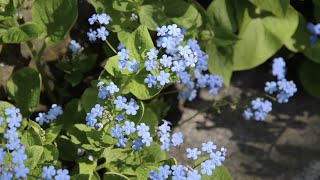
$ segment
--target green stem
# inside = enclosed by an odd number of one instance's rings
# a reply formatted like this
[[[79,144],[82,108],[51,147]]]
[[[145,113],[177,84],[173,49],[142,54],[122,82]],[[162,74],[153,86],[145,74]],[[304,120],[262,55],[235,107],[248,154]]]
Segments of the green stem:
[[[34,47],[32,43],[33,42],[28,41],[27,44],[32,54],[32,58],[35,62],[37,69],[41,75],[42,82],[44,86],[44,88],[47,94],[49,99],[51,103],[55,102],[55,98],[51,90],[48,82],[49,82],[45,72],[43,68],[42,67],[41,62],[41,58],[45,49],[46,49],[46,43],[44,42],[38,54]]]
[[[107,44],[116,55],[117,53],[117,52],[109,42],[108,40],[105,41]]]
[[[105,167],[107,163],[105,162],[99,165],[95,168],[95,171],[98,171],[104,168],[107,168]]]
[[[274,97],[269,95],[270,94],[265,94],[265,96],[273,101],[277,101],[278,100]]]

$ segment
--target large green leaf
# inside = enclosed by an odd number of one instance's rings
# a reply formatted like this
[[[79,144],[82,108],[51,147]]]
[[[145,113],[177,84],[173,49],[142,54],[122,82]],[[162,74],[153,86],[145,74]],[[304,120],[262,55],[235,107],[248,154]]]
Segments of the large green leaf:
[[[41,82],[40,74],[38,72],[31,68],[26,67],[21,69],[14,73],[11,77],[7,82],[7,89],[10,96],[16,103],[16,107],[20,108],[21,114],[25,117],[29,117],[39,103],[40,96]]]
[[[207,51],[209,57],[208,64],[209,71],[213,74],[216,74],[222,76],[224,83],[224,84],[228,85],[230,82],[232,74],[233,69],[232,56],[232,47],[216,47],[214,43],[212,42],[207,46],[206,53]]]
[[[127,41],[125,45],[127,50],[131,51],[130,52],[130,57],[137,60],[137,62],[144,62],[145,60],[145,53],[155,46],[154,45],[152,39],[146,26],[142,25],[141,25],[131,34]]]
[[[242,25],[239,31],[239,36],[240,40],[236,42],[234,46],[233,57],[233,70],[244,70],[252,68],[261,64],[264,62],[280,49],[283,44],[293,35],[297,27],[298,23],[298,14],[291,6],[286,13],[285,17],[277,17],[272,15],[262,14],[253,14],[255,13],[252,8],[246,10],[244,15]]]
[[[210,18],[211,18],[212,22],[215,27],[217,26],[222,28],[231,32],[235,32],[237,29],[237,24],[234,9],[232,0],[214,0],[216,1],[212,1],[207,10],[207,13]]]
[[[163,3],[165,7],[165,14],[169,17],[172,22],[182,27],[182,26],[188,28],[186,29],[193,27],[200,27],[202,24],[202,16],[194,5],[190,3],[188,3],[182,0],[173,0],[175,1],[169,0],[165,0]]]
[[[320,98],[320,64],[312,62],[313,61],[304,60],[302,63],[302,64],[299,69],[299,76],[302,84],[306,90],[308,92],[313,96]]]
[[[140,6],[139,9],[138,16],[139,14],[140,23],[152,30],[156,30],[157,27],[160,27],[167,24],[167,18],[164,12],[163,11],[163,5],[162,5],[159,3],[153,3],[155,4],[151,4]]]
[[[285,16],[286,12],[289,7],[290,3],[290,0],[248,0],[252,3],[259,8],[263,10],[265,10],[273,13],[274,15],[279,16]]]
[[[56,138],[59,134],[62,128],[62,125],[57,125],[59,126],[53,126],[49,128],[46,129],[45,138],[45,143],[47,144],[51,144]]]
[[[2,34],[1,35],[0,43],[19,43],[34,39],[38,37],[42,34],[42,30],[39,26],[34,23],[25,23],[24,25],[9,28],[7,31]]]
[[[41,26],[46,32],[47,37],[46,41],[49,45],[55,43],[64,38],[64,37],[72,27],[77,18],[78,14],[77,0],[34,0],[32,7],[32,21],[37,24]]]
[[[29,130],[24,131],[23,135],[21,139],[22,144],[26,145],[27,147],[31,146],[36,145],[42,146],[42,141],[39,133],[38,133],[34,130],[35,129],[31,127],[29,128],[27,129]]]
[[[30,170],[35,168],[37,165],[39,161],[44,160],[42,159],[41,158],[44,151],[44,147],[40,146],[32,146],[27,148],[26,149],[26,154],[28,158],[25,162],[25,166],[29,168]]]

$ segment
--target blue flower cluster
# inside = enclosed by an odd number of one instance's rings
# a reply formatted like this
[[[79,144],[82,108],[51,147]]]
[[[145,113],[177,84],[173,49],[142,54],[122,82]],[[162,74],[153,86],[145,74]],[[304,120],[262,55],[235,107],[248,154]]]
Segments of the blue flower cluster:
[[[59,107],[57,104],[53,104],[47,114],[43,113],[39,113],[35,120],[38,124],[42,126],[43,124],[47,124],[55,120],[56,119],[58,118],[56,117],[63,114],[63,111],[60,105]]]
[[[68,180],[70,179],[69,172],[67,169],[60,169],[56,170],[54,166],[44,166],[42,170],[42,175],[41,177],[45,180],[53,180],[51,179],[60,180]]]
[[[7,128],[4,135],[4,139],[6,140],[5,148],[0,148],[0,179],[13,179],[14,177],[18,179],[22,178],[26,178],[28,173],[29,173],[29,169],[24,164],[27,157],[25,153],[26,148],[20,141],[19,136],[17,130],[20,126],[22,119],[19,109],[14,107],[5,109],[5,120],[7,124]],[[6,157],[12,160],[11,161],[10,164],[5,164],[4,160]],[[0,125],[2,126],[4,118],[0,116]]]
[[[258,121],[262,121],[265,120],[266,117],[269,112],[271,112],[272,108],[272,104],[270,101],[266,100],[264,101],[259,98],[257,98],[251,102],[251,107],[246,109],[243,114],[243,117],[247,120],[251,120],[249,119],[253,118]]]
[[[311,44],[315,44],[318,39],[320,35],[320,23],[316,24],[311,23],[307,23],[307,28],[311,34],[309,38],[309,40]]]
[[[161,144],[160,149],[168,152],[170,151],[170,147],[175,147],[180,146],[183,142],[183,134],[180,132],[179,132],[172,134],[172,137],[170,137],[171,135],[170,136],[171,126],[170,128],[171,123],[165,120],[164,119],[162,125],[158,126],[157,129],[157,135]]]
[[[158,167],[158,172],[152,170],[150,173],[149,178],[153,180],[163,180],[168,179],[171,175],[171,179],[188,180],[199,180],[201,179],[201,175],[212,175],[212,173],[215,169],[217,167],[221,166],[223,161],[225,161],[226,152],[226,148],[222,147],[220,151],[213,152],[215,151],[212,151],[216,149],[216,145],[212,144],[214,143],[210,141],[206,143],[202,143],[202,151],[200,151],[196,148],[191,149],[190,147],[186,149],[188,158],[192,158],[194,160],[198,159],[198,157],[202,152],[208,154],[210,158],[209,158],[200,164],[201,168],[200,174],[196,169],[186,167],[188,166],[178,165],[174,165],[171,167],[167,165],[162,166]]]
[[[280,103],[287,103],[290,97],[291,97],[297,92],[297,88],[295,83],[293,81],[289,81],[285,79],[286,69],[286,64],[283,58],[279,57],[280,58],[276,58],[273,60],[272,69],[272,75],[276,77],[278,81],[274,81],[266,82],[264,90],[267,93],[271,95],[276,94],[277,102]],[[247,108],[243,113],[243,115],[244,119],[249,120],[253,118],[258,121],[262,121],[266,119],[267,114],[272,111],[272,104],[271,102],[267,100],[263,101],[262,98],[257,98],[251,102],[251,107]]]
[[[101,105],[97,104],[92,108],[90,113],[87,113],[86,118],[86,125],[92,127],[96,125],[97,123],[97,118],[100,117],[101,119],[103,112],[104,108]]]
[[[177,76],[179,80],[175,83],[182,83],[183,87],[180,92],[178,98],[191,101],[197,96],[197,92],[196,88],[204,88],[209,87],[209,92],[214,95],[216,95],[221,87],[223,82],[221,77],[216,75],[204,74],[208,70],[207,66],[208,62],[207,61],[208,56],[201,50],[197,40],[189,40],[185,43],[184,40],[183,29],[178,28],[176,24],[171,24],[173,25],[164,26],[157,28],[157,34],[158,38],[156,42],[158,49],[152,48],[146,52],[147,59],[143,64],[145,69],[149,72],[143,82],[150,88],[161,88],[170,83],[170,79],[175,79]],[[117,47],[119,51],[118,53],[119,59],[118,63],[119,69],[128,69],[129,72],[136,72],[140,64],[135,61],[134,59],[129,61],[129,51],[122,46]]]
[[[286,65],[283,59],[284,58],[275,58],[273,63],[272,70],[272,74],[277,77],[278,81],[276,82],[274,81],[266,82],[265,89],[264,87],[265,92],[271,95],[275,93],[277,94],[276,96],[278,103],[287,103],[290,97],[291,97],[297,92],[297,88],[295,83],[293,81],[289,81],[285,79],[285,65]]]
[[[144,123],[138,124],[140,125],[135,126],[135,123],[130,121],[125,121],[122,125],[119,123],[115,122],[115,125],[110,129],[111,133],[110,136],[117,139],[116,147],[126,147],[126,145],[128,141],[128,136],[133,135],[134,132],[135,133],[139,136],[138,137],[137,139],[130,138],[133,139],[132,144],[132,149],[136,151],[141,150],[143,145],[146,145],[146,148],[150,146],[153,139],[150,134],[149,130],[150,130],[149,126],[148,126]]]
[[[100,27],[95,30],[89,29],[89,33],[88,31],[87,34],[89,41],[96,41],[97,38],[102,39],[100,40],[105,41],[109,35],[109,33],[107,29],[102,25],[108,25],[111,18],[110,17],[110,16],[104,13],[100,14],[93,14],[88,20],[89,24],[92,25],[96,23],[97,21],[100,26]]]
[[[111,98],[113,97],[115,93],[119,92],[119,88],[112,82],[111,81],[108,85],[104,86],[103,87],[104,83],[105,82],[101,81],[97,84],[97,86],[99,89],[98,97],[101,99],[105,100],[107,98]]]
[[[68,46],[72,53],[73,54],[77,54],[79,51],[80,53],[81,47],[82,49],[81,45],[74,40],[71,40],[69,44],[69,46]]]

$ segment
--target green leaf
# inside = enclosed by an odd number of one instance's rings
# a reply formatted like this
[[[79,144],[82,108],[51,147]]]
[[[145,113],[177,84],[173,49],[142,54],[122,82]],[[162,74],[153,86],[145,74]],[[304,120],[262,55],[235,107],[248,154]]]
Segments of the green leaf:
[[[72,100],[68,102],[65,108],[64,112],[61,116],[59,121],[57,121],[57,124],[59,124],[63,125],[63,129],[67,129],[75,124],[80,123],[84,123],[85,121],[85,112],[79,99],[72,99]]]
[[[79,174],[71,176],[71,180],[89,180],[90,179],[90,175],[88,174]]]
[[[217,167],[216,168],[213,172],[211,176],[205,175],[204,174],[201,178],[201,180],[232,180],[232,178],[230,174],[226,168],[222,165],[223,166]],[[199,167],[197,168],[200,173],[201,170],[201,166],[197,166]]]
[[[292,37],[288,39],[285,43],[285,46],[290,50],[294,52],[300,52],[305,50],[305,49],[310,47],[310,45],[309,38],[310,34],[306,27],[307,25],[306,21],[303,16],[303,15],[299,13],[299,23],[297,28],[295,32],[292,36]],[[305,53],[308,57],[312,59],[314,55],[314,53]]]
[[[161,120],[157,115],[150,107],[146,106],[144,109],[143,117],[141,119],[139,123],[144,123],[150,127],[150,129],[154,129],[155,127],[159,125],[160,120]],[[155,132],[154,131],[150,131],[151,136],[155,134]]]
[[[233,70],[244,70],[252,68],[261,64],[264,62],[280,49],[283,44],[293,35],[297,27],[298,23],[298,15],[296,11],[290,6],[284,18],[279,17],[267,15],[255,15],[254,18],[252,17],[253,9],[246,10],[243,19],[242,26],[240,27],[239,36],[240,40],[236,42],[234,46],[233,57]]]
[[[43,143],[48,144],[49,144],[53,142],[59,134],[62,128],[62,125],[57,125],[59,126],[53,126],[47,129],[46,128],[45,138],[45,142]]]
[[[150,172],[151,170],[155,171],[159,168],[156,166],[146,166],[143,165],[139,166],[136,170],[136,175],[138,180],[147,180],[149,178]]]
[[[114,1],[112,2],[112,6],[115,10],[123,12],[130,12],[135,10],[135,6],[134,2],[127,1],[121,0],[117,0],[119,1]]]
[[[320,1],[318,0],[313,0],[314,8],[314,16],[317,22],[319,22],[320,20]]]
[[[36,107],[38,105],[40,97],[41,81],[40,74],[36,71],[33,69],[26,67],[19,70],[13,74],[7,82],[7,89],[10,96],[16,103],[16,106],[20,109],[21,113],[24,117],[29,117]]]
[[[207,10],[207,13],[210,18],[212,18],[213,25],[216,27],[223,27],[221,28],[227,30],[230,32],[235,32],[237,29],[237,24],[234,9],[235,8],[231,5],[233,4],[232,0],[214,0],[216,1],[212,1]]]
[[[50,145],[44,145],[43,148],[44,146],[44,151],[42,159],[44,159],[44,163],[45,162],[55,163],[58,159],[59,155],[59,152],[56,146],[57,145],[53,145],[54,144]]]
[[[290,3],[290,0],[248,0],[252,3],[259,8],[263,10],[265,10],[273,13],[274,15],[283,17],[284,15],[285,17],[286,12],[289,7]]]
[[[115,77],[122,77],[123,75],[127,75],[125,76],[132,74],[136,72],[130,72],[126,69],[123,70],[119,69],[118,60],[119,62],[119,56],[115,55],[117,56],[113,56],[108,59],[106,64],[105,67],[104,67],[107,72],[111,75]]]
[[[180,27],[183,26],[187,28],[187,29],[193,27],[200,27],[202,24],[202,17],[201,15],[194,5],[190,3],[188,3],[182,0],[173,0],[175,1],[169,0],[165,0],[163,3],[165,7],[165,14],[170,18],[172,22],[180,26]]]
[[[305,49],[304,54],[311,60],[315,62],[320,63],[320,43],[319,41],[315,44],[310,46],[309,48]]]
[[[0,117],[4,117],[3,118],[5,117],[4,111],[5,113],[5,109],[9,108],[14,107],[13,105],[5,101],[0,101]],[[2,124],[0,124],[0,133],[3,133],[5,130],[6,126]],[[5,121],[2,122],[5,123]]]
[[[60,40],[62,40],[72,27],[75,22],[77,18],[78,14],[77,0],[67,0],[69,1],[63,0],[34,0],[32,7],[32,21],[37,24],[41,26],[46,32],[46,37],[47,35],[46,41],[49,45],[56,43]]]
[[[44,151],[44,147],[40,146],[33,146],[26,148],[26,154],[28,158],[25,162],[26,168],[27,166],[30,170],[35,168],[37,166],[38,162],[42,160],[41,158]]]
[[[302,64],[299,69],[299,76],[302,84],[306,91],[315,97],[320,98],[320,64],[311,61],[305,60],[302,63]]]
[[[137,60],[137,62],[144,62],[145,60],[145,53],[155,46],[154,45],[152,39],[146,26],[142,25],[141,25],[132,33],[128,39],[128,40],[125,45],[127,50],[131,51],[130,52],[130,57]]]
[[[106,172],[103,177],[104,180],[110,180],[108,179],[113,180],[129,180],[129,178],[122,174],[114,172]]]
[[[41,135],[37,133],[34,129],[34,128],[31,127],[27,129],[23,134],[21,140],[22,144],[26,145],[27,147],[31,146],[36,145],[42,146],[42,141],[40,136]]]
[[[168,23],[167,18],[163,10],[164,7],[159,3],[152,3],[154,4],[150,4],[144,5],[139,7],[139,11],[138,13],[140,21],[140,23],[144,25],[150,29],[151,30],[156,30],[157,27],[160,27],[167,24]]]
[[[59,158],[60,158],[66,161],[74,161],[78,158],[77,153],[77,149],[75,145],[66,137],[64,136],[60,136],[62,137],[58,137],[55,142],[56,142],[58,147],[59,153]]]
[[[1,34],[1,38],[0,43],[19,43],[27,41],[34,39],[38,37],[42,34],[42,32],[41,28],[34,23],[26,23],[24,24],[16,27],[12,27],[5,32],[6,33]]]
[[[95,88],[87,88],[84,92],[81,98],[81,102],[82,106],[87,113],[89,113],[91,111],[92,107],[94,107],[98,102],[98,90]],[[83,121],[84,123],[84,120]]]
[[[223,78],[224,84],[229,85],[231,78],[233,69],[232,54],[232,48],[230,47],[216,47],[213,42],[207,46],[206,52],[207,52],[209,57],[208,62],[208,66],[209,70],[212,74],[216,74],[221,76]]]
[[[147,76],[148,72],[146,70],[142,70],[144,71],[139,72],[131,82],[130,85],[130,92],[137,98],[141,100],[146,100],[150,99],[155,96],[161,92],[162,88],[158,88],[152,87],[154,88],[148,88],[147,84],[144,83],[144,80]]]
[[[97,165],[95,160],[93,161],[91,161],[87,158],[89,157],[83,157],[78,161],[80,161],[79,164],[79,173],[82,174],[88,174],[93,175],[94,169],[95,171],[96,165]]]

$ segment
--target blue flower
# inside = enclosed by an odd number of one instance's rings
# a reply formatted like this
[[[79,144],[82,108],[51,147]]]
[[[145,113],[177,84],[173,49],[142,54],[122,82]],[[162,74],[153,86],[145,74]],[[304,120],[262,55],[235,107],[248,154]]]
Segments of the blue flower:
[[[163,133],[165,134],[161,134],[160,137],[161,146],[160,147],[161,150],[164,150],[168,152],[170,149],[170,134],[168,133]]]
[[[103,41],[105,41],[106,40],[108,35],[109,35],[109,33],[106,29],[105,27],[101,27],[97,29],[97,37],[101,39]]]
[[[158,171],[159,171],[158,175],[159,179],[165,179],[169,178],[170,174],[171,176],[172,171],[170,170],[170,166],[166,165],[158,167]]]
[[[88,20],[89,24],[92,25],[97,21],[98,17],[98,15],[97,14],[93,14]]]
[[[138,111],[139,107],[135,101],[135,100],[131,98],[129,103],[128,104],[125,108],[126,110],[126,114],[129,115],[136,115],[137,113],[137,109]]]
[[[58,170],[57,171],[57,175],[55,176],[55,180],[69,180],[70,179],[69,172],[67,169],[60,169]]]
[[[142,141],[145,145],[146,143],[146,145],[148,148],[153,140],[152,137],[151,137],[149,132],[145,132],[142,136]]]
[[[16,128],[20,127],[20,124],[22,120],[22,116],[20,114],[16,115],[18,114],[12,114],[12,115],[6,118],[6,121],[9,127],[12,128],[16,127]]]
[[[122,109],[126,107],[126,104],[125,104],[127,101],[126,97],[118,96],[117,99],[112,103],[115,104],[117,109]]]
[[[142,139],[141,138],[137,138],[139,139],[133,140],[133,142],[132,149],[136,151],[141,150],[143,145]]]
[[[116,144],[117,147],[126,147],[126,144],[127,142],[129,140],[122,135],[118,137],[118,140]]]
[[[174,36],[179,36],[181,33],[181,29],[176,26],[178,25],[175,24],[171,24],[173,25],[170,25],[166,28],[168,28],[168,34]]]
[[[172,57],[165,54],[161,57],[163,58],[160,58],[160,64],[164,66],[162,67],[169,68],[170,68],[172,64]]]
[[[72,53],[75,54],[82,48],[81,45],[74,40],[71,40],[69,46],[68,46]]]
[[[202,150],[203,152],[212,153],[215,148],[216,150],[216,145],[211,141],[206,142],[208,143],[202,143]]]
[[[172,173],[173,177],[172,175],[172,180],[183,180],[187,179],[185,177],[185,171],[187,168],[181,165],[174,165],[170,168],[173,170]]]
[[[253,117],[253,113],[251,109],[249,108],[245,110],[243,114],[243,118],[247,120],[249,120]]]
[[[149,132],[150,129],[149,126],[148,126],[144,123],[139,124],[141,125],[137,125],[138,136],[142,137],[145,133]]]
[[[183,142],[183,134],[181,132],[177,132],[177,133],[172,134],[172,145],[175,146],[180,146]]]
[[[129,59],[129,55],[130,51],[125,49],[125,48],[121,49],[117,54],[119,56],[119,60],[125,60]]]
[[[118,68],[122,70],[124,70],[125,69],[127,65],[127,61],[125,60],[119,60],[118,63]]]
[[[217,95],[219,90],[222,88],[223,84],[223,80],[221,76],[217,75],[209,75],[208,78],[207,83],[209,86],[209,93],[214,94],[212,95]]]
[[[107,87],[101,87],[103,88],[99,88],[98,98],[99,96],[99,98],[104,100],[105,99],[106,99],[109,94],[108,89],[107,91]]]
[[[120,121],[124,120],[124,116],[121,114],[117,114],[119,115],[116,115],[115,119],[118,121]]]
[[[93,31],[90,27],[89,32],[87,32],[87,34],[89,41],[92,41],[90,42],[95,41],[96,41],[97,33],[94,29]]]
[[[266,93],[271,94],[272,94],[277,91],[277,83],[273,81],[269,82],[266,82],[265,88],[264,89]]]
[[[44,166],[42,170],[42,175],[41,177],[46,180],[51,180],[53,177],[54,176],[56,175],[56,171],[54,167],[55,166]]]
[[[1,165],[4,161],[4,156],[5,158],[6,153],[3,148],[0,148],[0,163]]]
[[[100,24],[105,24],[105,25],[109,24],[110,18],[111,20],[110,16],[106,15],[108,14],[103,13],[99,15],[98,14],[97,20],[98,20]]]
[[[147,52],[147,56],[148,60],[152,60],[156,59],[159,52],[159,51],[154,48],[152,48],[148,51],[150,52]]]
[[[135,59],[131,61],[127,61],[128,71],[131,72],[137,72],[139,64]]]
[[[107,87],[106,85],[106,89],[109,93],[109,94],[113,95],[115,92],[119,92],[119,88],[116,86],[118,85],[116,85],[112,82],[111,81]]]
[[[23,165],[18,165],[20,166],[16,166],[14,167],[15,177],[18,178],[26,178],[28,173],[29,173],[29,169]]]
[[[201,176],[198,172],[198,170],[189,170],[187,173],[187,179],[185,180],[200,180],[201,178]]]
[[[119,51],[125,48],[125,46],[120,42],[117,47],[118,52]]]
[[[221,166],[223,161],[225,160],[225,158],[220,151],[216,151],[215,154],[213,151],[210,155],[211,160],[212,158],[212,163],[216,166]]]
[[[9,180],[13,179],[13,174],[11,172],[3,170],[5,171],[2,172],[2,176],[0,178],[2,180]]]
[[[123,126],[122,127],[122,131],[127,135],[128,135],[135,132],[136,131],[135,124],[134,122],[125,121]]]
[[[182,47],[184,46],[179,46],[178,48],[180,56],[181,55],[185,58],[187,58],[192,52],[189,46],[187,44],[186,46]]]
[[[198,159],[198,157],[201,153],[202,152],[197,150],[199,149],[195,148],[191,149],[192,148],[187,148],[186,150],[188,154],[187,153],[187,158],[192,158],[194,160]]]
[[[23,165],[24,162],[27,158],[26,153],[25,155],[24,149],[20,149],[16,151],[14,151],[11,153],[12,157],[12,163],[16,163],[20,165]]]
[[[286,64],[283,58],[281,57],[277,58],[276,57],[273,61],[272,70],[272,75],[277,77],[278,80],[280,80],[284,78],[285,78],[285,68]]]
[[[169,83],[170,81],[169,80],[170,74],[165,72],[166,71],[160,71],[159,75],[157,77],[157,81],[159,81],[160,85],[164,86],[164,85]]]
[[[158,28],[160,27],[156,28],[157,32],[157,36],[165,36],[168,31],[168,28],[165,26],[161,26],[163,27]]]
[[[97,123],[97,119],[96,118],[93,114],[89,113],[87,113],[86,118],[86,125],[90,127],[96,126],[94,125]]]
[[[171,71],[176,72],[184,71],[186,68],[186,66],[184,62],[182,61],[173,61],[173,66],[171,67]]]
[[[38,117],[36,117],[35,121],[41,126],[45,123],[47,123],[46,114],[44,113],[38,113]]]
[[[21,144],[19,139],[12,139],[10,140],[9,140],[7,144],[6,143],[6,147],[10,150],[12,150],[19,149],[21,146]]]
[[[157,69],[156,68],[156,61],[152,60],[154,59],[150,59],[146,61],[145,61],[144,65],[146,66],[146,70],[149,71]]]
[[[206,160],[206,161],[201,163],[201,174],[205,174],[210,176],[211,174],[212,176],[212,172],[215,168],[215,166],[211,160]]]
[[[144,78],[144,83],[146,83],[148,87],[149,88],[153,88],[151,87],[156,86],[157,83],[156,80],[157,77],[154,75],[150,74],[149,73],[145,79]]]
[[[8,128],[5,133],[4,136],[5,139],[9,140],[13,140],[18,138],[18,133],[16,128]]]
[[[121,126],[120,128],[119,124],[116,124],[116,125],[110,128],[110,132],[111,132],[110,136],[116,138],[123,136],[122,135],[122,131],[123,133]]]

